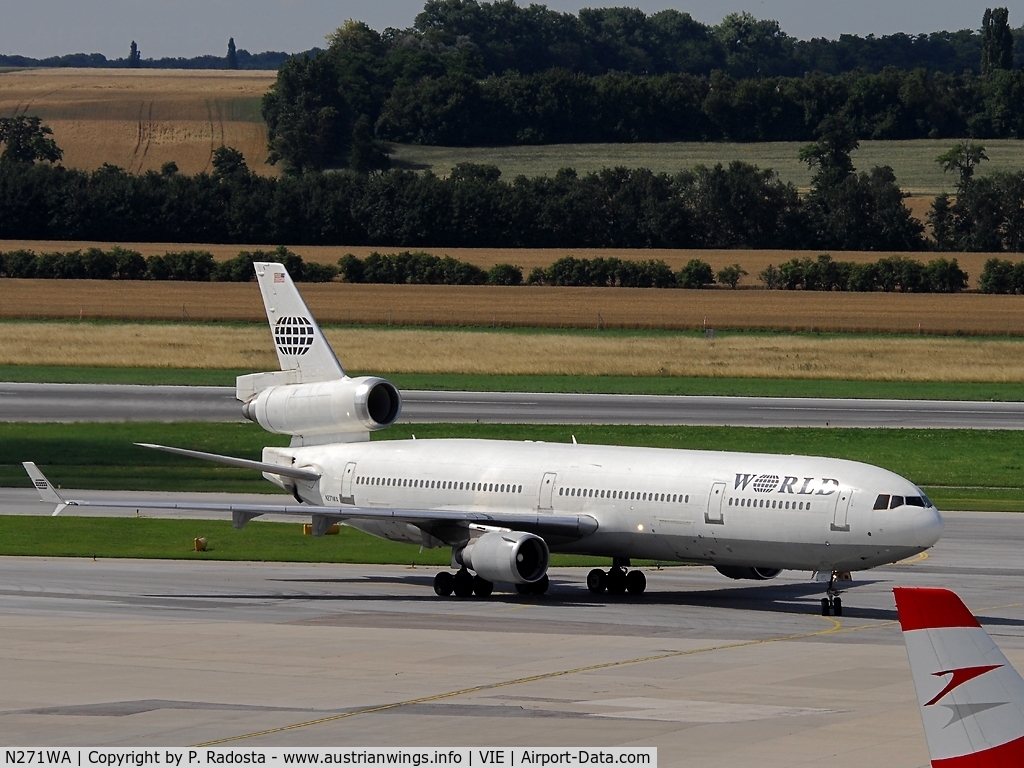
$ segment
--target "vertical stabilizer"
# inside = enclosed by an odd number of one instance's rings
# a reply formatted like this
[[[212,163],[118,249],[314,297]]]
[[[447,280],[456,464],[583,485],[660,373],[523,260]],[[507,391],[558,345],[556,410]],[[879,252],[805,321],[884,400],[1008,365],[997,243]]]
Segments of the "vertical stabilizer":
[[[254,266],[265,306],[280,365],[282,371],[298,371],[298,384],[345,378],[345,372],[302,298],[283,264],[256,262]]]
[[[1024,765],[1024,681],[956,594],[948,590],[933,588],[895,588],[894,592],[932,764],[936,768],[990,768]]]

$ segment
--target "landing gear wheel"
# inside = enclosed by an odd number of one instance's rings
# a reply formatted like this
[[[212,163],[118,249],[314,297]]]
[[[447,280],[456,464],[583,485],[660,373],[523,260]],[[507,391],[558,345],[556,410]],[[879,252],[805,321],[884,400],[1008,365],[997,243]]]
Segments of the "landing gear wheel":
[[[821,615],[827,617],[830,615],[830,604],[828,598],[821,598]]]
[[[474,582],[473,577],[468,570],[462,569],[455,574],[453,578],[453,589],[454,593],[457,597],[464,598],[472,596],[474,589]]]
[[[621,595],[625,593],[627,586],[626,573],[620,568],[614,567],[607,573],[607,588],[609,593],[615,595]]]
[[[494,586],[492,582],[488,581],[478,575],[473,577],[473,591],[476,596],[482,598],[488,597],[492,594]]]
[[[547,575],[545,575],[535,582],[516,584],[516,590],[519,594],[526,595],[541,595],[545,594],[549,586],[549,580]]]
[[[587,576],[587,588],[594,594],[601,594],[605,591],[607,579],[604,571],[600,569],[592,569]]]
[[[634,570],[627,573],[625,577],[625,583],[627,591],[632,595],[640,595],[645,591],[647,582],[645,575],[642,571]]]
[[[443,597],[447,597],[452,594],[454,587],[454,575],[447,571],[442,571],[435,574],[433,587],[436,595]]]
[[[842,601],[840,597],[835,597],[833,601],[833,615],[839,617],[843,615]]]

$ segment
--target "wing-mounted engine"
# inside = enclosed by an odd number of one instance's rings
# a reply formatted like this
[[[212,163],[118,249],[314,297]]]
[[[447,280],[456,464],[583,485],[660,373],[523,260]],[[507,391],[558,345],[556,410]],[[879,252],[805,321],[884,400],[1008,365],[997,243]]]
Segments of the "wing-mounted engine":
[[[304,384],[284,384],[264,389],[244,403],[242,411],[245,418],[255,422],[269,432],[294,436],[293,444],[316,444],[330,441],[351,442],[368,439],[369,432],[386,428],[395,422],[401,412],[401,397],[396,387],[384,379],[373,377],[347,378]]]
[[[548,546],[540,536],[520,531],[493,531],[487,532],[472,540],[459,552],[454,553],[456,561],[475,572],[482,578],[492,582],[523,584],[538,582],[547,573],[550,557]]]
[[[761,581],[774,579],[781,573],[781,569],[758,567],[730,566],[716,566],[716,570],[722,575],[735,580],[754,580]]]

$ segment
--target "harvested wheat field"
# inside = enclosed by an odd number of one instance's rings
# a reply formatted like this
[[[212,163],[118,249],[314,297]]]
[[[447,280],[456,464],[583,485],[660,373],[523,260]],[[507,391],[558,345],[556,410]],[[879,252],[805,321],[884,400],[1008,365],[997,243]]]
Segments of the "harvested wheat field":
[[[440,256],[447,255],[487,269],[499,263],[512,263],[523,268],[525,278],[534,267],[547,267],[555,261],[568,255],[583,258],[611,257],[635,261],[652,259],[665,261],[676,272],[691,259],[697,258],[708,262],[716,272],[726,266],[738,262],[749,274],[740,281],[740,287],[761,287],[757,275],[769,264],[778,265],[793,258],[816,258],[822,251],[733,249],[604,249],[588,248],[566,249],[488,248],[410,248],[371,246],[299,246],[287,246],[308,261],[335,265],[339,258],[349,253],[364,259],[370,252],[391,253],[410,250],[423,250]],[[241,251],[272,250],[277,246],[238,244],[125,243],[74,241],[40,241],[0,240],[0,251],[27,249],[38,253],[79,250],[94,247],[108,249],[116,245],[138,251],[145,256],[183,250],[208,250],[220,261],[235,257]],[[998,253],[949,253],[834,251],[830,254],[838,261],[873,262],[884,256],[900,255],[926,262],[936,257],[956,258],[961,268],[969,273],[971,288],[975,288],[986,260],[993,257],[1015,259],[1014,254]]]
[[[267,154],[267,130],[260,113],[260,99],[277,77],[274,71],[131,70],[67,68],[0,72],[0,117],[23,113],[39,116],[55,132],[53,137],[64,152],[64,166],[91,170],[109,162],[135,173],[159,169],[164,162],[175,161],[181,172],[192,174],[210,169],[212,151],[223,144],[242,150],[251,169],[272,175],[276,170],[264,162]]]
[[[996,335],[1024,336],[1024,297],[974,294],[871,294],[814,292],[465,286],[371,285],[327,283],[302,285],[301,291],[316,317],[323,323],[371,325],[492,326],[652,329],[754,329],[798,331]],[[65,318],[139,320],[209,320],[261,322],[266,319],[259,292],[254,283],[196,283],[2,279],[0,283],[0,318]]]
[[[933,337],[871,338],[755,335],[728,336],[712,340],[693,335],[638,334],[605,336],[567,332],[512,333],[482,330],[386,329],[327,329],[329,340],[348,369],[390,373],[453,373],[744,377],[907,381],[1024,382],[1024,341]],[[268,329],[256,325],[43,323],[6,322],[0,356],[1,365],[224,368],[274,370],[277,363]]]

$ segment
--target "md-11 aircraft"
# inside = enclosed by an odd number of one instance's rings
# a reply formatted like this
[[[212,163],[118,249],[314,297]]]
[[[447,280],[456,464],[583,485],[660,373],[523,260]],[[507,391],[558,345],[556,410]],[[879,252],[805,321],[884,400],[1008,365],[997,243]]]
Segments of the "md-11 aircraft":
[[[647,588],[644,572],[629,569],[633,558],[707,563],[731,579],[768,580],[787,568],[830,575],[821,611],[840,615],[839,575],[900,561],[933,546],[942,534],[942,517],[926,495],[910,481],[884,469],[855,461],[803,456],[474,439],[370,440],[370,433],[393,425],[401,411],[401,395],[394,385],[380,377],[348,377],[282,264],[254,264],[281,370],[238,377],[235,390],[245,416],[272,433],[291,436],[289,448],[267,447],[258,461],[148,444],[149,448],[256,470],[295,499],[295,504],[183,504],[147,501],[76,501],[63,499],[32,463],[24,464],[44,500],[57,504],[56,514],[67,505],[162,509],[187,508],[231,514],[236,529],[263,514],[311,516],[314,536],[339,522],[381,538],[428,547],[452,547],[451,568],[437,573],[433,585],[438,596],[489,596],[495,582],[511,584],[522,594],[544,594],[551,551],[611,558],[611,569],[592,569],[586,583],[593,593],[640,594]]]

